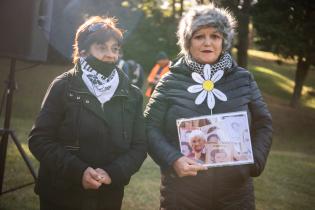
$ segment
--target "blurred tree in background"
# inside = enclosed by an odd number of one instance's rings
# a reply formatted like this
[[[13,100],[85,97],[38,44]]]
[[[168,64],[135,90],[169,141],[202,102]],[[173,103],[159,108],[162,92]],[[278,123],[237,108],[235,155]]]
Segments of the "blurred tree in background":
[[[175,59],[179,51],[177,44],[177,39],[176,34],[178,22],[184,11],[196,3],[194,1],[174,0],[143,0],[139,1],[135,0],[131,0],[121,4],[132,10],[139,10],[142,12],[143,16],[134,31],[127,39],[124,46],[124,56],[129,59],[133,59],[140,63],[144,66],[145,71],[150,71],[155,61],[156,54],[160,51],[164,51],[169,55],[171,59]]]
[[[214,2],[225,8],[227,8],[232,11],[234,15],[235,15],[238,22],[237,29],[237,42],[236,46],[237,50],[237,61],[238,65],[242,67],[247,68],[248,62],[248,56],[247,52],[249,47],[249,29],[251,13],[252,6],[254,2],[253,0],[218,0]]]
[[[257,42],[265,51],[270,51],[285,58],[293,58],[297,60],[294,92],[291,101],[291,106],[297,106],[300,98],[304,82],[311,65],[315,64],[315,0],[260,0],[254,7],[253,18],[254,26],[258,33]]]
[[[173,58],[176,57],[178,50],[176,43],[176,36],[175,34],[177,26],[177,20],[172,10],[164,10],[159,6],[163,5],[163,1],[159,0],[155,1],[149,0],[143,0],[141,5],[131,3],[127,6],[131,9],[136,9],[141,10],[143,16],[137,26],[127,39],[124,45],[124,57],[129,59],[133,59],[135,60],[144,66],[145,71],[150,71],[152,66],[155,62],[155,57],[157,53],[162,50],[168,53],[167,54]]]
[[[53,10],[57,12],[64,8],[63,14],[58,13],[53,17],[58,19],[56,26],[66,30],[51,30],[55,33],[51,37],[57,37],[54,47],[59,43],[59,52],[69,55],[71,51],[71,47],[75,29],[81,22],[84,18],[94,15],[112,15],[116,16],[121,24],[126,30],[123,50],[125,59],[132,59],[141,64],[146,72],[150,71],[155,61],[156,54],[160,51],[165,51],[169,55],[171,59],[175,59],[179,51],[177,44],[176,32],[178,23],[184,12],[194,5],[199,4],[208,4],[212,2],[221,7],[226,7],[233,12],[237,19],[238,23],[236,40],[237,56],[238,65],[246,68],[248,61],[247,51],[250,46],[253,29],[257,32],[255,39],[262,50],[272,52],[285,58],[294,58],[297,62],[294,93],[291,102],[291,106],[296,106],[300,98],[304,82],[311,64],[314,60],[315,16],[314,0],[302,0],[298,1],[290,0],[191,0],[131,0],[127,1],[121,0],[116,1],[104,0],[70,0],[66,2],[62,0],[56,0],[59,9]],[[63,39],[68,39],[65,41],[59,41]],[[71,32],[67,31],[70,27]],[[61,37],[60,34],[66,35]]]

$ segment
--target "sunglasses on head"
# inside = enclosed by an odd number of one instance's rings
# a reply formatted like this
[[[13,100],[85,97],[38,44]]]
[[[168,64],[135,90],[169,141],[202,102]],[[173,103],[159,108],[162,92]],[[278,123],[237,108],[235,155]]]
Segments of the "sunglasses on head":
[[[97,23],[93,24],[88,27],[88,31],[91,32],[95,32],[102,29],[106,28],[106,25],[103,23]]]

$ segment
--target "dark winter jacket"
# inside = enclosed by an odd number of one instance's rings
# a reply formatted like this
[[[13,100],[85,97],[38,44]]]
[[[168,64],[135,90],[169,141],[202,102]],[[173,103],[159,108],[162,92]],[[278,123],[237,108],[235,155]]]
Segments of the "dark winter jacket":
[[[40,162],[39,175],[35,189],[43,198],[62,205],[68,205],[73,207],[81,205],[80,201],[88,198],[89,194],[107,192],[106,188],[113,189],[122,189],[129,182],[130,178],[140,167],[146,156],[146,142],[142,112],[142,95],[139,89],[131,85],[125,74],[118,70],[120,83],[112,99],[102,106],[95,96],[91,94],[83,82],[79,67],[75,68],[57,77],[50,86],[45,97],[39,114],[30,134],[29,143],[30,150]],[[108,173],[112,180],[112,184],[103,186],[97,191],[82,189],[82,174],[87,167],[102,168]]]
[[[197,83],[191,78],[191,72],[181,57],[170,69],[170,72],[163,77],[158,84],[145,110],[146,128],[148,139],[149,154],[157,163],[161,167],[162,173],[162,185],[164,185],[161,191],[163,197],[163,189],[167,190],[171,185],[171,177],[177,177],[171,166],[175,161],[183,155],[180,153],[178,135],[176,125],[176,120],[180,118],[188,118],[206,115],[210,115],[210,111],[205,102],[198,106],[194,102],[197,94],[188,93],[187,88]],[[249,118],[254,159],[255,164],[249,165],[215,168],[209,169],[206,173],[200,172],[196,178],[199,179],[198,176],[207,176],[208,183],[201,181],[200,188],[206,187],[208,193],[219,194],[219,192],[214,193],[214,184],[217,184],[222,193],[232,192],[235,187],[227,185],[225,190],[223,186],[231,181],[242,182],[247,186],[251,181],[250,176],[259,176],[264,169],[272,140],[272,123],[270,114],[254,79],[250,72],[235,65],[230,69],[226,69],[223,77],[215,83],[215,87],[223,92],[229,99],[225,102],[216,99],[216,104],[213,110],[213,114],[240,111],[247,111]],[[194,180],[195,178],[186,177],[180,180]],[[175,194],[180,192],[178,190]]]

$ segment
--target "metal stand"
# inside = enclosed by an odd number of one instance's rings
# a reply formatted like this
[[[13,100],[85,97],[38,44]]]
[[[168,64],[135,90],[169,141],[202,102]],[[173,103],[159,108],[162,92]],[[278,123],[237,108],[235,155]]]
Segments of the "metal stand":
[[[11,192],[29,185],[33,184],[35,182],[28,183],[2,192],[3,186],[5,167],[5,162],[8,142],[9,136],[11,137],[26,164],[35,181],[37,177],[34,169],[31,164],[31,163],[21,145],[16,135],[15,134],[14,130],[10,129],[10,124],[12,109],[13,95],[15,88],[15,71],[16,59],[12,57],[11,61],[10,70],[7,83],[7,86],[4,91],[5,91],[2,100],[0,114],[5,103],[5,110],[4,127],[0,129],[0,136],[2,136],[0,144],[0,195]]]

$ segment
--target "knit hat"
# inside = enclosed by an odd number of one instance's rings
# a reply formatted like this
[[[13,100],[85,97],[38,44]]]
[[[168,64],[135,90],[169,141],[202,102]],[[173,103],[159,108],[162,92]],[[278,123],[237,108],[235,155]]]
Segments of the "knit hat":
[[[195,32],[201,28],[207,26],[213,27],[217,29],[223,36],[223,44],[222,48],[223,52],[229,50],[232,44],[232,40],[234,35],[234,29],[236,26],[236,21],[234,17],[228,10],[221,8],[216,7],[213,3],[206,5],[200,5],[193,7],[184,15],[180,21],[177,32],[178,42],[177,44],[181,47],[181,54],[185,55],[189,54],[190,41],[193,34]]]
[[[165,59],[169,59],[167,54],[163,51],[162,51],[158,52],[158,53],[156,57],[156,61],[157,61]]]

